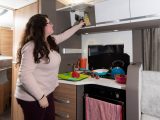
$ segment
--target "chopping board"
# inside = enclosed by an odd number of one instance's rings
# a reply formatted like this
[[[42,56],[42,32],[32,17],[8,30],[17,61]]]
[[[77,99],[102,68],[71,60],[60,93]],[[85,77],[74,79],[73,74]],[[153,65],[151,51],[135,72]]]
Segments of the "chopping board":
[[[71,74],[73,73],[70,72],[66,73],[58,74],[58,78],[61,80],[74,81],[79,81],[89,77],[88,75],[80,74],[80,77],[78,78],[73,78]]]

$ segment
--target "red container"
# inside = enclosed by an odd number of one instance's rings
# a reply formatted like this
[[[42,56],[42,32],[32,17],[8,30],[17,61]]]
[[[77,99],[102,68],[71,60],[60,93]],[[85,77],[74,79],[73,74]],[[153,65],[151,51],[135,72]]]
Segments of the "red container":
[[[115,79],[118,83],[122,84],[126,84],[127,76],[125,75],[115,75]]]
[[[80,69],[86,69],[87,59],[85,58],[81,58],[80,61]]]

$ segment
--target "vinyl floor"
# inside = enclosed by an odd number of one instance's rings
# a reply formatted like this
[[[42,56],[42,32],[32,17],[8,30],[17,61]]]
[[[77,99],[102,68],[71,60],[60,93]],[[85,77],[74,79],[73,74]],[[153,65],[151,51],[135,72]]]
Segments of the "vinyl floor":
[[[11,120],[11,108],[10,108],[8,109],[4,112],[4,113],[0,115],[0,120]]]

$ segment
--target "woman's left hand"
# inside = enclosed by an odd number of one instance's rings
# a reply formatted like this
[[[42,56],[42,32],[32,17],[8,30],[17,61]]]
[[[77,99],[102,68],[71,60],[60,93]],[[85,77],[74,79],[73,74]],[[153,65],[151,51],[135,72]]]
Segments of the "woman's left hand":
[[[85,23],[82,19],[79,24],[81,27],[85,26]]]

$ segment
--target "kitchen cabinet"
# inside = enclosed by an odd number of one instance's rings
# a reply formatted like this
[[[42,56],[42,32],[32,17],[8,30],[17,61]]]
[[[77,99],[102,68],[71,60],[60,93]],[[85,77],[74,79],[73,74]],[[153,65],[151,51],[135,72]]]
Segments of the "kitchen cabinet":
[[[133,19],[132,22],[138,21],[151,20],[160,18],[160,15],[158,15],[160,12],[160,6],[159,8],[160,1],[158,0],[130,0],[130,4],[131,18],[135,18],[137,19]]]
[[[60,84],[56,89],[54,92],[55,106],[55,108],[56,120],[83,120],[83,86],[70,85],[68,84],[60,83]]]
[[[9,29],[11,28],[0,27],[0,53],[1,55],[12,56],[12,46],[13,42],[12,44],[13,38],[13,30]]]
[[[122,23],[130,22],[129,20],[125,20],[125,19],[130,18],[129,5],[129,0],[104,0],[106,1],[96,3],[95,6],[95,14],[96,24],[101,23],[111,24]]]
[[[11,115],[11,120],[24,120],[23,113],[21,108],[18,104],[16,100],[14,95],[16,86],[16,82],[18,74],[18,67],[16,65],[16,56],[15,52],[23,34],[23,32],[25,28],[26,23],[29,19],[29,18],[35,14],[39,13],[38,9],[38,7],[39,9],[38,4],[40,3],[36,2],[32,4],[19,9],[17,9],[13,12],[16,12],[14,13],[15,21],[14,21],[15,23],[13,37],[14,37],[13,46],[13,50],[14,54],[13,54],[12,71],[12,98]],[[21,19],[19,18],[23,18],[23,20]],[[25,18],[24,16],[25,14]]]
[[[1,95],[0,100],[0,114],[4,113],[6,109],[7,110],[10,106],[11,90],[11,82],[12,72],[11,68],[12,64],[12,60],[11,57],[1,56],[0,57],[0,97]]]

